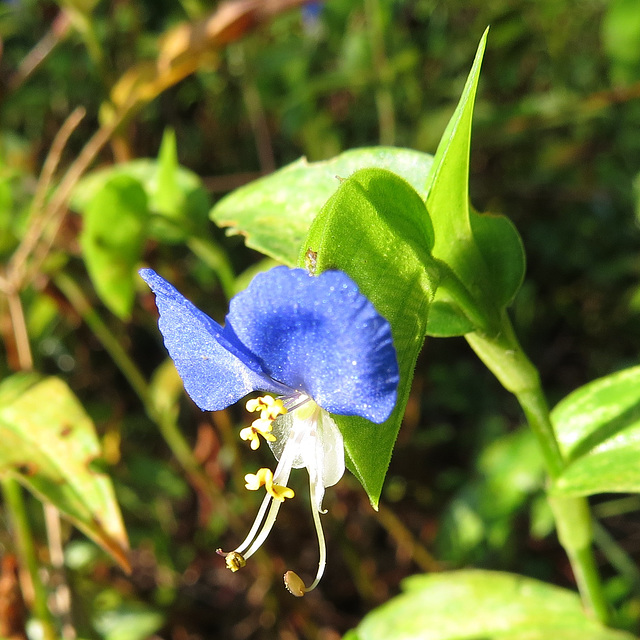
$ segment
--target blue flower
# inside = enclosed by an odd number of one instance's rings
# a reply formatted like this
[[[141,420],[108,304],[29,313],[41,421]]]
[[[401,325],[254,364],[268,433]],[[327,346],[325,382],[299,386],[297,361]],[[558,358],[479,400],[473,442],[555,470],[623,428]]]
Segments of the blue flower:
[[[192,399],[203,410],[221,410],[255,390],[272,394],[248,400],[247,409],[260,415],[251,425],[239,433],[255,450],[265,438],[279,462],[274,472],[266,468],[245,477],[247,489],[266,488],[266,494],[248,537],[236,550],[224,554],[228,568],[237,571],[267,538],[283,500],[294,496],[293,491],[286,486],[292,468],[306,468],[309,472],[312,511],[319,539],[320,559],[316,580],[308,589],[292,571],[285,574],[285,584],[294,595],[302,595],[316,586],[324,570],[326,551],[319,517],[325,488],[338,482],[345,470],[343,437],[329,413],[360,416],[378,424],[388,419],[395,405],[399,374],[390,326],[345,273],[331,270],[314,277],[303,270],[278,267],[256,276],[247,288],[232,299],[224,328],[202,312],[150,268],[139,273],[155,293],[160,316],[159,325],[167,349]]]

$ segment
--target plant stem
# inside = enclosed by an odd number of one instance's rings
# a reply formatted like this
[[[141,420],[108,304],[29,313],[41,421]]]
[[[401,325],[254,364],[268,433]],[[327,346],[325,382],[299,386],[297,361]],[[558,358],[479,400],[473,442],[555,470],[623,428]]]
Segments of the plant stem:
[[[216,245],[212,239],[194,236],[190,236],[187,241],[187,245],[191,251],[214,271],[220,283],[222,289],[228,300],[232,298],[236,291],[235,275],[230,263],[226,254],[220,247]]]
[[[630,555],[611,535],[598,521],[594,519],[593,524],[594,541],[596,545],[601,551],[608,561],[620,574],[626,578],[636,591],[640,590],[640,570]]]
[[[395,109],[392,91],[393,77],[393,71],[387,59],[384,40],[384,18],[379,0],[365,0],[364,4],[367,27],[372,54],[372,61],[376,76],[377,83],[375,97],[378,114],[379,130],[379,145],[394,145],[396,136],[396,122]]]
[[[27,515],[21,485],[13,478],[6,477],[0,480],[6,506],[10,514],[12,524],[21,566],[25,568],[28,572],[33,590],[33,611],[41,626],[44,640],[56,640],[56,635],[51,614],[47,604],[47,592],[40,578],[39,571],[39,566],[31,529]]]
[[[546,399],[541,386],[538,372],[521,348],[508,318],[505,313],[502,318],[500,331],[495,336],[476,332],[465,335],[472,349],[506,389],[515,395],[540,446],[551,482],[559,477],[566,465],[553,428]],[[587,500],[582,497],[566,497],[548,496],[553,512],[559,539],[569,558],[585,609],[605,624],[609,621],[610,613],[602,588],[592,549],[592,521]]]

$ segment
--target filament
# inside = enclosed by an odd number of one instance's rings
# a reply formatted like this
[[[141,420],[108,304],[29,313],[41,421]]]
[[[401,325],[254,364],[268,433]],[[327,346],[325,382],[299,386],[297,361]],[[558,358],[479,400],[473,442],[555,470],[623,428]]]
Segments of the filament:
[[[284,582],[286,587],[293,596],[300,597],[316,588],[323,576],[326,565],[326,544],[320,519],[320,515],[315,505],[315,481],[309,473],[310,485],[310,494],[313,519],[318,539],[319,549],[319,558],[318,567],[315,579],[308,588],[299,576],[294,571],[287,571],[284,576]]]
[[[313,590],[319,583],[323,575],[326,564],[326,544],[319,513],[315,505],[315,488],[310,476],[310,492],[312,507],[312,513],[318,539],[319,549],[319,562],[316,577],[311,586],[306,589],[307,592]]]
[[[259,510],[252,526],[244,541],[235,549],[235,552],[241,553],[250,546],[253,540],[256,536],[265,516],[271,498],[270,494],[266,494],[260,506]]]
[[[255,553],[264,542],[273,527],[281,502],[274,500],[270,507],[272,496],[267,493],[261,504],[253,524],[245,539],[232,553],[241,554],[245,560]],[[274,473],[273,483],[285,486],[288,481],[291,469],[297,448],[304,435],[303,430],[293,430],[289,436],[282,455]],[[221,551],[221,555],[227,555]]]

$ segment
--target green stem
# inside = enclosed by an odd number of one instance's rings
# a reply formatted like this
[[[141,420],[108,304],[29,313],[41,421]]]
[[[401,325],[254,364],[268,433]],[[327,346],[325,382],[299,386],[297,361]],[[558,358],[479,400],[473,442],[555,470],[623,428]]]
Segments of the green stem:
[[[387,59],[384,38],[384,18],[379,0],[365,0],[364,6],[372,55],[372,60],[377,78],[377,87],[375,93],[376,104],[378,113],[380,144],[390,146],[395,145],[396,131],[396,120],[395,109],[392,91],[393,79],[393,71]]]
[[[235,275],[225,252],[218,246],[208,238],[202,238],[194,236],[190,236],[187,241],[188,248],[208,266],[212,269],[218,278],[222,289],[227,299],[231,299],[236,293],[236,288]]]
[[[149,403],[149,389],[146,380],[123,348],[118,340],[112,333],[100,316],[93,308],[78,285],[65,272],[58,272],[54,279],[55,284],[60,290],[89,327],[128,381],[145,406]]]
[[[15,479],[6,477],[0,480],[6,505],[10,515],[21,566],[26,567],[30,577],[34,596],[33,611],[41,626],[42,633],[45,640],[56,640],[57,635],[54,628],[53,619],[47,604],[47,592],[40,578],[38,561],[29,520],[27,516],[22,488]]]
[[[503,314],[500,331],[492,335],[475,332],[465,336],[471,347],[506,389],[515,395],[521,406],[529,424],[539,443],[548,473],[552,481],[559,477],[566,465],[555,434],[545,396],[541,387],[538,371],[524,353],[516,337],[508,317]],[[559,539],[569,558],[585,608],[603,623],[607,623],[610,617],[608,605],[603,592],[592,549],[592,521],[587,500],[581,497],[548,497],[554,514]]]
[[[608,561],[620,574],[626,578],[633,587],[636,592],[640,589],[640,570],[632,558],[627,552],[609,533],[605,527],[600,524],[597,520],[593,520],[593,526],[594,540],[596,544]]]

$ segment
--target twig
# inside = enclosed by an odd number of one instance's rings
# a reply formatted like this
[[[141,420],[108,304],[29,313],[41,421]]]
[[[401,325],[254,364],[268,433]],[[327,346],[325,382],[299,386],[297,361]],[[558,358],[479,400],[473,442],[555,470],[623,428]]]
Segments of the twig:
[[[11,259],[8,277],[12,290],[20,290],[24,284],[23,273],[23,266],[40,239],[51,216],[49,211],[45,208],[45,200],[63,151],[70,137],[87,112],[80,106],[69,115],[56,135],[46,159],[37,185],[31,206],[30,217],[27,226],[27,230]]]
[[[437,572],[442,570],[441,566],[425,547],[417,541],[411,532],[394,513],[383,505],[380,505],[377,516],[380,523],[387,531],[395,541],[399,550],[404,550],[407,555],[425,572]]]
[[[110,122],[99,129],[85,145],[77,158],[67,171],[64,176],[54,195],[43,212],[41,225],[42,233],[37,236],[33,235],[28,246],[20,246],[10,261],[9,268],[10,277],[16,288],[22,288],[35,275],[46,258],[62,222],[70,196],[77,182],[91,164],[99,152],[105,145],[129,112],[128,102],[114,117]],[[24,266],[31,252],[34,258],[28,270]],[[43,237],[44,229],[50,225],[47,238]]]
[[[50,187],[55,173],[59,165],[63,151],[67,144],[70,137],[87,113],[84,107],[77,107],[67,118],[60,129],[55,136],[48,154],[45,160],[42,171],[37,184],[31,209],[33,215],[42,209],[45,203],[47,193]]]
[[[23,59],[15,72],[8,81],[9,90],[14,91],[22,85],[37,68],[45,60],[55,47],[66,35],[70,27],[71,23],[69,16],[65,11],[61,11],[54,20],[51,27],[43,37],[31,50]]]
[[[19,366],[21,370],[28,371],[33,369],[33,361],[22,303],[18,291],[12,291],[7,296],[8,305],[11,322],[14,335]]]
[[[71,612],[71,592],[67,582],[64,567],[64,557],[60,516],[59,510],[52,504],[45,502],[44,507],[45,519],[50,560],[53,571],[52,582],[54,589],[55,611],[62,624],[61,633],[63,640],[75,640],[77,634],[72,621]]]

